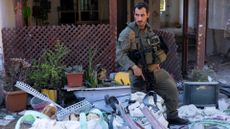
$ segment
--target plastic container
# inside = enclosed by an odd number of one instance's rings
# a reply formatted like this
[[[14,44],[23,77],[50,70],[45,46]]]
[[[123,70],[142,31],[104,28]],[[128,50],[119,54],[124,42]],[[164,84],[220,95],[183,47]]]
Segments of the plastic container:
[[[74,95],[77,97],[82,98],[82,97],[89,101],[90,102],[92,102],[104,100],[104,96],[107,95],[119,97],[120,96],[124,96],[130,94],[131,94],[131,90],[130,86],[115,86],[113,87],[109,87],[93,88],[87,88],[76,90],[74,91]]]
[[[30,103],[33,109],[34,109],[38,111],[42,110],[44,107],[50,104],[49,102],[42,100],[36,97],[33,97],[30,101]]]
[[[183,102],[185,105],[192,104],[193,104],[198,107],[208,107],[213,106],[218,107],[218,99],[219,91],[218,82],[184,82],[184,98]]]

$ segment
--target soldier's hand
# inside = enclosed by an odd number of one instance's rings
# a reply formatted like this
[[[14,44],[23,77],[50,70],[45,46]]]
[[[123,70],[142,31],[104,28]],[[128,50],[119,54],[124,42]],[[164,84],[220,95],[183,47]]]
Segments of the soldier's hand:
[[[140,76],[144,79],[142,80],[145,80],[145,78],[142,72],[142,69],[140,68],[136,65],[135,65],[131,67],[133,68],[132,69],[135,76]]]
[[[160,70],[160,65],[158,64],[154,64],[155,69],[156,71]]]

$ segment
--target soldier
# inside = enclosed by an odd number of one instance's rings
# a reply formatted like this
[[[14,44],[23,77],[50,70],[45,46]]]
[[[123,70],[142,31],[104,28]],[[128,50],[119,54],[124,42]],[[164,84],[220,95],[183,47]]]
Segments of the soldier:
[[[140,2],[135,5],[133,10],[135,21],[128,24],[128,26],[120,33],[116,47],[116,61],[124,70],[128,70],[130,74],[131,84],[131,88],[132,92],[140,91],[145,92],[153,88],[148,86],[145,82],[146,76],[144,76],[143,71],[144,67],[140,65],[140,60],[145,60],[146,66],[147,64],[148,70],[152,73],[150,77],[154,78],[154,91],[164,99],[166,104],[167,112],[167,119],[170,124],[178,124],[176,125],[188,124],[189,122],[188,120],[180,118],[177,111],[178,105],[178,93],[175,81],[170,77],[169,73],[162,69],[161,69],[159,64],[165,60],[166,56],[160,57],[154,55],[161,55],[158,51],[162,49],[157,50],[156,44],[160,42],[159,38],[152,30],[150,26],[147,21],[150,15],[147,4],[143,2]],[[142,50],[145,48],[144,50],[155,49],[151,51],[146,51],[144,59],[138,56],[134,55],[133,58],[141,58],[136,60],[132,59],[129,55],[131,51],[136,50]]]

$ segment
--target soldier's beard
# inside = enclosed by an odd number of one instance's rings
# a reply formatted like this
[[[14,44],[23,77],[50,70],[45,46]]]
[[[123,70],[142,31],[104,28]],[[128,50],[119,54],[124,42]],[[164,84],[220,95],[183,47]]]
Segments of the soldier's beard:
[[[144,29],[146,24],[146,22],[141,21],[137,21],[137,24],[140,29]]]

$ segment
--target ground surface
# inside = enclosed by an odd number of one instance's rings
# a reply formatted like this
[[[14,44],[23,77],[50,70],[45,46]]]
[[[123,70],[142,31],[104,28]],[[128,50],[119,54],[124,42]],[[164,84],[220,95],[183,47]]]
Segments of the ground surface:
[[[225,84],[230,85],[230,58],[229,60],[230,56],[229,58],[225,58],[222,56],[209,56],[211,57],[207,57],[207,65],[213,68],[216,74],[216,79],[221,82]]]

